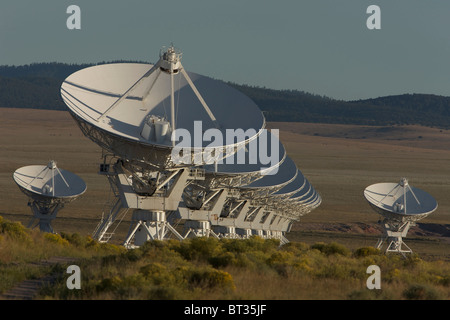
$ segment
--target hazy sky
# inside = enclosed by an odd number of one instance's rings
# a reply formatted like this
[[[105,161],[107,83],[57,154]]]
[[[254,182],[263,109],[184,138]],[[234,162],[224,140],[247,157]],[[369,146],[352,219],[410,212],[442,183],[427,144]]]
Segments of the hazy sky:
[[[157,62],[160,47],[172,43],[183,51],[183,65],[188,70],[219,79],[277,89],[296,89],[340,99],[351,100],[406,93],[428,93],[450,96],[450,1],[425,0],[276,0],[181,0],[177,1],[121,0],[0,0],[0,65],[21,65],[37,62],[91,63],[121,59]],[[369,30],[365,24],[369,16],[366,12],[369,5],[378,5],[381,10],[381,30]],[[65,24],[70,15],[66,13],[68,5],[78,5],[81,10],[81,30],[69,30]]]

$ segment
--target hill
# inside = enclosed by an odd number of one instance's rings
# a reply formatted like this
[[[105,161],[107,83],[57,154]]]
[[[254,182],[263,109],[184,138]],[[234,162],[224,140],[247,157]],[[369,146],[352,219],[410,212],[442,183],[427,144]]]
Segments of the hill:
[[[233,83],[228,83],[254,100],[265,114],[268,121],[278,121],[341,124],[376,125],[415,124],[445,128],[450,128],[450,97],[425,94],[406,94],[354,101],[344,101],[296,90],[277,90]],[[58,92],[62,82],[69,74],[94,64],[65,64],[64,63],[38,63],[21,66],[0,66],[0,107],[13,108],[29,108],[59,110],[67,110]]]

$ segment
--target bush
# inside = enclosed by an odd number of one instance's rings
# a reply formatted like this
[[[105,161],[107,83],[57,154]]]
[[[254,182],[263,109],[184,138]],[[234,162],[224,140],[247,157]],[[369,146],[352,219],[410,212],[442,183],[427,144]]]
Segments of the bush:
[[[11,222],[3,219],[3,217],[0,217],[0,233],[6,234],[7,235],[13,239],[18,240],[27,241],[31,241],[31,236],[30,238],[29,231],[19,222]]]
[[[174,282],[174,278],[166,266],[163,265],[155,262],[156,263],[151,263],[140,268],[139,272],[144,276],[144,278],[152,282],[153,284],[158,285],[163,285],[161,284],[167,285],[173,282]]]
[[[436,290],[432,288],[425,285],[419,284],[413,284],[403,291],[403,295],[406,299],[411,300],[434,300],[439,299],[439,296]]]
[[[96,290],[99,292],[113,292],[118,290],[119,289],[122,282],[121,278],[117,276],[114,276],[116,277],[102,279],[98,285],[96,286]]]
[[[247,239],[221,239],[221,243],[223,248],[227,251],[238,253],[244,253],[252,251],[261,251],[266,253],[279,247],[280,241],[277,239],[264,239],[258,236],[253,236]]]
[[[207,260],[211,257],[218,253],[220,246],[219,240],[215,238],[211,237],[201,237],[197,238],[194,238],[183,241],[178,248],[175,248],[185,259],[190,260]]]
[[[89,241],[89,239],[83,237],[77,233],[71,234],[61,232],[61,237],[66,240],[71,244],[77,247],[84,247],[88,245]]]
[[[271,267],[280,275],[284,277],[287,277],[290,273],[291,269],[293,269],[293,265],[294,255],[290,252],[279,251],[274,253],[267,259],[266,263]]]
[[[207,267],[208,268],[199,268],[191,269],[188,273],[188,279],[189,283],[195,286],[200,287],[211,289],[217,288],[220,289],[228,289],[235,290],[235,285],[232,276],[227,272]]]
[[[221,255],[210,257],[207,261],[215,268],[225,267],[233,264],[236,260],[234,254],[231,252],[224,252],[220,254]]]
[[[311,245],[311,249],[316,249],[323,253],[327,255],[339,254],[344,256],[348,256],[350,252],[346,247],[340,244],[333,242],[328,244],[321,242]]]
[[[310,247],[307,243],[301,242],[290,242],[284,245],[283,245],[282,249],[283,251],[287,251],[295,253],[299,253],[307,251]]]
[[[382,252],[378,249],[373,247],[361,247],[354,252],[354,256],[359,258],[360,257],[365,257],[373,255],[380,255],[381,253]]]
[[[175,287],[171,286],[168,286],[164,287],[158,287],[150,289],[149,295],[148,298],[150,300],[171,300],[182,299],[183,297],[181,290]]]
[[[51,233],[45,233],[44,235],[44,239],[50,242],[63,246],[68,246],[69,244],[69,242],[65,239],[63,239],[60,235]]]

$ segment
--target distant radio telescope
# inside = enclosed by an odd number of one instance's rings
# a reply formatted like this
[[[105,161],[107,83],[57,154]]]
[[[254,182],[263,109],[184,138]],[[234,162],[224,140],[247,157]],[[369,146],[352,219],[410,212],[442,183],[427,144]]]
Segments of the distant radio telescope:
[[[414,223],[426,217],[437,209],[438,205],[436,200],[428,193],[420,189],[410,186],[406,178],[402,178],[399,183],[380,183],[371,185],[364,190],[364,196],[374,210],[385,218],[382,223],[386,236],[378,241],[377,248],[381,249],[386,240],[387,246],[386,252],[412,253],[412,250],[403,242],[402,238],[406,236],[410,226],[414,225]]]
[[[52,220],[56,218],[58,211],[62,209],[65,204],[74,200],[86,191],[86,185],[82,179],[76,175],[68,171],[58,168],[55,161],[51,160],[47,165],[33,165],[20,168],[15,171],[13,175],[14,180],[22,192],[28,196],[30,200],[28,204],[31,208],[33,215],[28,227],[35,227],[39,225],[40,230],[44,232],[55,233],[51,225]]]

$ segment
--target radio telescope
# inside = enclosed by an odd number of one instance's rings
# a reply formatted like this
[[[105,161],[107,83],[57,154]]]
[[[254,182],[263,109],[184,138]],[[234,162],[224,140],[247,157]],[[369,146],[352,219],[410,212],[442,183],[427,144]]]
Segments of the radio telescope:
[[[243,223],[243,218],[249,208],[249,201],[241,198],[237,188],[262,178],[267,174],[280,166],[286,158],[286,151],[276,135],[265,129],[258,137],[250,142],[246,147],[218,162],[203,166],[204,174],[204,180],[193,181],[183,192],[183,202],[178,209],[180,218],[186,220],[184,226],[186,235],[203,235],[210,234],[217,237],[237,237],[236,231],[239,233]],[[269,151],[271,160],[258,156],[262,149],[264,154]],[[215,233],[212,228],[218,233]]]
[[[150,239],[165,239],[171,235],[181,240],[189,236],[217,236],[234,234],[235,229],[245,229],[247,233],[254,228],[270,229],[269,223],[243,221],[253,208],[267,207],[269,201],[254,201],[251,195],[257,195],[262,199],[279,190],[296,178],[298,171],[294,163],[286,157],[285,149],[277,139],[270,139],[266,147],[279,158],[269,163],[262,161],[229,164],[225,161],[243,153],[248,161],[252,145],[272,136],[265,128],[265,118],[255,103],[242,93],[220,81],[186,71],[181,63],[182,52],[172,46],[161,49],[158,61],[154,64],[132,63],[116,63],[94,66],[76,72],[65,79],[61,87],[61,95],[75,121],[86,136],[102,148],[104,159],[99,172],[109,180],[113,197],[92,236],[101,242],[108,242],[118,225],[128,213],[132,212],[130,229],[123,245],[129,247],[138,246]],[[184,221],[185,233],[181,234],[176,225],[180,220]],[[214,232],[212,227],[227,228],[230,232]],[[268,178],[271,170],[277,170],[275,178]],[[251,185],[265,179],[266,186]],[[297,181],[289,196],[300,188]]]
[[[172,46],[161,50],[159,61],[155,65],[139,63],[117,63],[93,66],[78,71],[68,77],[61,86],[61,96],[84,134],[108,152],[146,170],[162,171],[179,167],[191,167],[190,163],[174,163],[171,153],[175,143],[171,138],[176,129],[191,135],[191,141],[182,141],[178,145],[192,148],[192,158],[200,159],[207,146],[217,148],[226,155],[233,152],[236,147],[241,147],[256,136],[265,126],[264,116],[254,102],[240,92],[217,80],[186,71],[181,63],[182,53]],[[241,129],[246,132],[251,129],[257,130],[251,137],[240,138],[229,144],[220,142],[212,143],[201,138],[204,130],[217,129],[225,138],[227,130]]]
[[[374,210],[385,218],[382,223],[386,236],[378,241],[377,248],[381,249],[386,240],[387,246],[386,252],[397,252],[402,254],[407,253],[412,253],[412,250],[403,242],[402,238],[406,236],[410,226],[414,225],[414,223],[426,217],[437,209],[438,205],[436,200],[428,193],[420,189],[410,186],[406,178],[402,178],[399,183],[380,183],[372,185],[366,188],[364,192],[364,196]]]
[[[44,232],[55,233],[51,225],[52,220],[56,218],[58,211],[62,209],[65,204],[74,200],[86,191],[86,185],[82,179],[76,175],[68,171],[58,168],[55,161],[51,160],[46,166],[38,165],[34,165],[23,167],[15,171],[13,175],[14,180],[22,192],[28,196],[30,200],[28,204],[31,208],[33,215],[28,227],[33,228],[39,225],[40,230]]]

